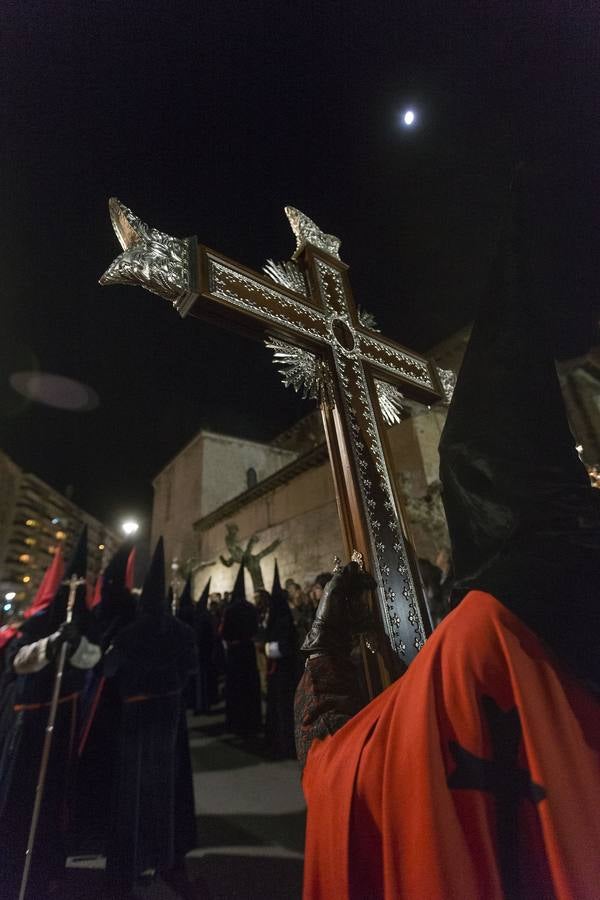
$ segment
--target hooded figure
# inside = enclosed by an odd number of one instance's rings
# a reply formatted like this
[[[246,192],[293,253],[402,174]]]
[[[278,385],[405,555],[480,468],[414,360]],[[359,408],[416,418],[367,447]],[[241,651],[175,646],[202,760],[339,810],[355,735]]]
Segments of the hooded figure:
[[[296,697],[296,735],[308,808],[304,881],[305,898],[481,897],[491,900],[557,897],[595,900],[600,879],[600,709],[598,687],[600,517],[596,500],[567,424],[553,359],[556,338],[565,330],[565,299],[580,290],[580,273],[598,257],[579,258],[589,238],[561,181],[523,182],[521,174],[488,297],[476,322],[454,393],[440,445],[440,468],[457,584],[464,598],[436,629],[404,675],[357,714],[360,703],[347,651],[352,635],[345,624],[354,582],[351,570],[334,578],[319,608],[304,673]]]
[[[107,837],[110,823],[111,805],[107,800],[111,794],[116,758],[118,727],[121,715],[121,699],[114,679],[108,680],[104,677],[103,666],[100,662],[89,675],[81,701],[77,743],[77,788],[74,804],[75,808],[73,834],[77,852],[105,854]],[[106,650],[121,629],[132,622],[135,616],[135,604],[131,589],[133,585],[131,577],[135,548],[126,542],[116,552],[99,578],[97,587],[98,601],[92,606],[91,615],[101,648]]]
[[[195,631],[195,605],[192,597],[191,582],[188,578],[176,605],[175,610],[178,620],[182,622]],[[198,671],[190,677],[184,696],[187,708],[196,709],[196,704],[195,696],[196,694],[196,684],[198,676]],[[172,592],[170,588],[170,592],[167,595],[167,603],[172,610],[173,608]]]
[[[191,695],[191,707],[197,715],[208,713],[212,705],[216,704],[218,697],[218,687],[217,670],[215,660],[215,649],[216,637],[214,620],[208,611],[208,600],[211,579],[209,578],[193,610],[193,625],[198,653],[198,670],[193,681],[193,687]],[[182,596],[189,590],[191,599],[191,588],[188,582]]]
[[[54,577],[45,580],[45,600],[36,604],[37,611],[23,622],[19,636],[9,645],[6,676],[9,680],[10,704],[5,703],[3,717],[4,740],[0,757],[0,835],[3,851],[0,855],[0,879],[6,899],[16,897],[22,872],[51,699],[56,678],[56,666],[62,644],[67,644],[67,658],[62,679],[42,802],[30,877],[30,896],[45,896],[50,881],[60,879],[64,875],[65,855],[64,837],[68,819],[67,797],[75,760],[73,736],[75,732],[80,698],[85,683],[85,670],[93,667],[100,658],[100,649],[85,635],[91,632],[85,601],[86,591],[85,584],[78,585],[71,624],[65,625],[69,587],[64,581],[56,586],[57,565],[54,561],[50,569]],[[87,566],[87,529],[83,529],[66,573],[67,580],[73,575],[85,578]],[[51,599],[48,594],[50,581],[58,588]]]
[[[131,592],[133,587],[132,575],[136,552],[135,548],[128,543],[124,543],[117,551],[108,564],[101,577],[100,598],[94,609],[100,632],[102,645],[104,649],[108,647],[118,631],[132,622],[135,617],[135,602]]]
[[[277,561],[275,561],[274,581],[268,603],[265,632],[265,654],[267,658],[267,693],[265,731],[266,741],[272,753],[279,758],[295,758],[293,703],[295,690],[300,676],[296,631],[286,592],[281,586]]]
[[[245,571],[242,563],[237,575],[230,604],[225,608],[221,630],[221,635],[226,647],[226,679],[225,692],[227,729],[242,736],[260,731],[262,720],[260,682],[257,665],[254,638],[258,631],[258,615],[255,606],[248,602],[245,595],[244,576]]]
[[[512,214],[501,245],[488,296],[472,332],[440,442],[440,475],[452,550],[456,590],[463,594],[473,588],[490,592],[529,625],[576,673],[600,683],[600,491],[592,487],[569,427],[554,360],[561,301],[573,292],[577,271],[573,242],[556,244],[561,233],[556,224],[568,208],[561,183],[541,184],[538,176],[519,173],[514,190]],[[565,256],[573,278],[573,286],[560,269]]]
[[[195,845],[195,827],[193,789],[183,694],[190,677],[198,665],[193,631],[172,615],[166,604],[163,538],[158,542],[140,597],[136,619],[117,633],[105,657],[105,674],[114,684],[122,705],[113,797],[113,809],[107,854],[107,875],[129,888],[139,876],[170,872]]]

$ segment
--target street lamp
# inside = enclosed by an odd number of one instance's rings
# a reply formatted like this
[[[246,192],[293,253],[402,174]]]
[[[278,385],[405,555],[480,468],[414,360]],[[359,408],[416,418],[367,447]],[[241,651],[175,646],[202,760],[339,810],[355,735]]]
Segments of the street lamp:
[[[122,522],[120,527],[123,533],[128,537],[135,535],[139,529],[139,523],[132,519],[127,519]]]

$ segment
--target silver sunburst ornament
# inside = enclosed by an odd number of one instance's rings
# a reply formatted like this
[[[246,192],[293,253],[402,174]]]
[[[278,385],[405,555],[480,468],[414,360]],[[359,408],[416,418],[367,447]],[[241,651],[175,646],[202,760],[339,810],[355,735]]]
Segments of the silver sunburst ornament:
[[[404,397],[397,387],[376,379],[375,384],[381,412],[385,423],[389,426],[400,423],[406,416],[406,411],[404,405]]]
[[[306,280],[298,264],[292,260],[277,262],[269,259],[263,268],[263,272],[273,281],[287,288],[304,296],[308,295]]]
[[[324,404],[332,408],[335,404],[333,380],[326,363],[314,354],[308,351],[275,338],[265,339],[265,345],[273,351],[273,362],[277,367],[285,387],[292,387],[306,399],[315,399],[320,404]]]

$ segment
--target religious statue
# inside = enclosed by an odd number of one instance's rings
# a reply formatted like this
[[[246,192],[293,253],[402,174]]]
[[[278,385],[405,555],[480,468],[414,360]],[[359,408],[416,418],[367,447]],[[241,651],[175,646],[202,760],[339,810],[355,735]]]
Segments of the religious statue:
[[[260,562],[266,556],[275,551],[281,542],[280,538],[275,540],[260,552],[253,554],[252,550],[260,539],[257,534],[253,534],[249,539],[244,550],[239,539],[239,527],[234,523],[228,523],[226,527],[226,536],[225,540],[229,554],[228,559],[221,555],[220,559],[224,566],[230,567],[235,563],[239,565],[242,563],[251,576],[254,591],[264,588],[264,584]]]

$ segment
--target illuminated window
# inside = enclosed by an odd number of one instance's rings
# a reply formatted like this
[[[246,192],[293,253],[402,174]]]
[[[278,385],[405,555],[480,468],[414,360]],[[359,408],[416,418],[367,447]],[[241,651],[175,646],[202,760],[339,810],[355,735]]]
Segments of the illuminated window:
[[[29,554],[25,553],[19,555],[19,561],[23,563],[29,563],[31,558]]]
[[[28,537],[29,538],[25,538],[24,543],[28,546],[32,547],[36,545],[36,539]]]
[[[63,540],[67,537],[66,536],[65,532],[59,530],[55,532],[55,536],[57,540]]]
[[[29,575],[25,575],[22,579],[22,582],[26,584],[30,582],[31,579]]]
[[[30,518],[25,521],[26,526],[31,527],[39,527],[39,522],[34,519]]]

